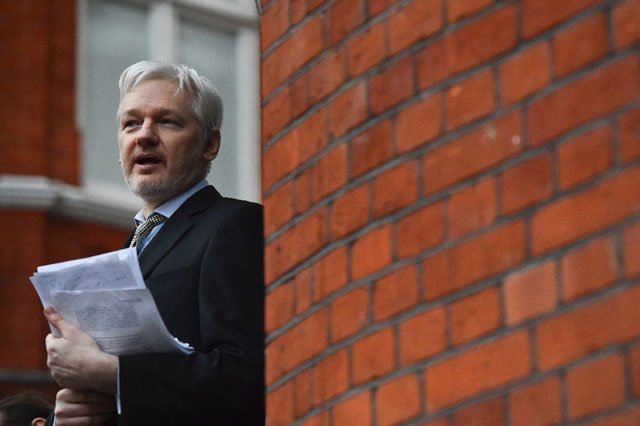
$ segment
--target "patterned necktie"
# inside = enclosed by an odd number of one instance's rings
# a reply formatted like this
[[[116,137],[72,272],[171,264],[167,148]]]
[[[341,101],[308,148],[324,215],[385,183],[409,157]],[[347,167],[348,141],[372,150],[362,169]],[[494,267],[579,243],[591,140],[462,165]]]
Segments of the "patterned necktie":
[[[168,218],[156,212],[154,212],[140,225],[136,229],[133,237],[130,244],[130,247],[136,247],[139,243],[141,241],[148,236],[154,227],[163,222]]]

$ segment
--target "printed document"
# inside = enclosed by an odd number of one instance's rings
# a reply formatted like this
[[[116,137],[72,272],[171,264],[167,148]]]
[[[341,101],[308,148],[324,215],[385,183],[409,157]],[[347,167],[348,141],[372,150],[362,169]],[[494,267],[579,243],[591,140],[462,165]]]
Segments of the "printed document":
[[[92,336],[100,348],[106,352],[116,355],[143,353],[190,353],[194,350],[188,345],[179,341],[169,333],[160,315],[150,292],[145,286],[139,266],[135,248],[129,248],[87,258],[37,267],[37,272],[30,277],[44,307],[51,306],[66,320]],[[59,335],[57,330],[51,325],[52,333]]]

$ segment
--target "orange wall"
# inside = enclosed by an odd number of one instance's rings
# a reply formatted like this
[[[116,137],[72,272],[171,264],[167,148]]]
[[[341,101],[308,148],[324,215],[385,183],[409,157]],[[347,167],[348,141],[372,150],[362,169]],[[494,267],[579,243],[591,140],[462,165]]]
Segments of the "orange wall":
[[[640,7],[637,1],[474,0],[268,0],[262,2],[261,39],[263,182],[266,228],[268,424],[340,425],[371,424],[472,425],[513,425],[640,423],[640,249]]]
[[[43,176],[70,184],[79,183],[78,142],[75,121],[75,1],[24,0],[16,2],[0,2],[0,36],[3,70],[0,76],[0,174],[34,175]],[[14,380],[16,376],[38,370],[46,372],[46,354],[44,348],[44,337],[48,330],[38,298],[28,279],[39,265],[96,254],[120,248],[128,231],[52,216],[42,211],[13,210],[2,206],[0,212],[0,310],[3,320],[0,324],[0,371],[8,375],[0,374],[0,398],[22,389],[37,389],[53,395],[56,389],[51,381]]]

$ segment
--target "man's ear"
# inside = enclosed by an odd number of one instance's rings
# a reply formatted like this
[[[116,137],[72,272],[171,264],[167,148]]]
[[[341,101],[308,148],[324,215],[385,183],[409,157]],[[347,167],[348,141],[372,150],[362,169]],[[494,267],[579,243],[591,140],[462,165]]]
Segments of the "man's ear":
[[[31,426],[44,426],[46,423],[46,419],[45,419],[41,417],[36,417],[38,418],[33,419],[31,423]]]
[[[219,129],[214,129],[211,133],[209,138],[206,142],[204,153],[204,157],[206,161],[211,161],[217,157],[219,151],[221,140],[221,135]]]

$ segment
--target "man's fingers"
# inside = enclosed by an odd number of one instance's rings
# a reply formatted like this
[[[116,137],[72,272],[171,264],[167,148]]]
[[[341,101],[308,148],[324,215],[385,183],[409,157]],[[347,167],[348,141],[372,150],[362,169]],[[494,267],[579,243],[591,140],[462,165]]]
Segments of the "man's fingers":
[[[107,419],[112,418],[115,413],[115,403],[114,398],[96,391],[90,390],[81,390],[63,389],[57,392],[54,413],[56,417],[56,424],[60,426],[90,425],[95,424],[103,424]]]
[[[101,425],[105,425],[107,421],[113,416],[109,415],[97,415],[95,416],[84,416],[74,417],[56,416],[56,426],[82,426]]]
[[[44,315],[47,320],[59,331],[62,336],[65,336],[71,326],[66,320],[62,317],[53,307],[49,306],[44,310]]]
[[[80,390],[68,389],[66,388],[59,391],[56,396],[56,401],[71,403],[104,403],[105,406],[109,406],[114,403],[114,397],[104,393],[88,389]]]

